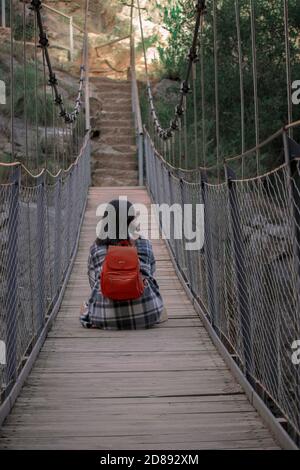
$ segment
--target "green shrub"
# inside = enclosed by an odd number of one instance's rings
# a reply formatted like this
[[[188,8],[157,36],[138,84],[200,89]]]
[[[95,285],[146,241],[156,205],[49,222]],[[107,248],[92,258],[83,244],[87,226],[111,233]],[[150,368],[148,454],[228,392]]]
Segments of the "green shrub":
[[[14,39],[18,41],[19,41],[23,40],[24,36],[24,30],[23,17],[20,13],[15,13],[13,17],[14,33]],[[26,18],[25,36],[25,40],[29,41],[33,39],[34,37],[34,21],[32,17],[31,16]]]
[[[287,122],[286,65],[284,38],[283,7],[279,0],[255,0],[256,29],[257,77],[258,86],[260,142],[270,136]],[[220,163],[224,157],[240,154],[241,150],[241,121],[239,69],[235,9],[232,0],[223,0],[218,2],[217,15],[218,47],[219,114],[220,118]],[[162,69],[161,77],[184,80],[187,63],[187,55],[191,45],[195,21],[194,1],[189,0],[166,0],[162,2],[156,1],[160,13],[162,23],[169,32],[169,38],[167,46],[160,45],[159,52]],[[213,23],[212,2],[207,2],[207,12],[205,16],[202,40],[203,47],[204,79],[206,117],[207,161],[216,163],[215,84]],[[241,12],[240,21],[242,45],[245,112],[246,148],[253,148],[256,142],[254,120],[253,75],[252,64],[253,66],[250,20],[250,0],[239,0]],[[299,50],[298,46],[300,33],[299,21],[300,9],[298,0],[289,0],[290,48],[292,80],[300,79]],[[274,141],[262,156],[262,168],[270,169],[282,162],[282,142]],[[198,137],[201,147],[202,123],[201,106],[201,82],[200,65],[198,61],[196,78],[198,127]],[[192,157],[194,120],[192,99],[188,97],[189,105],[187,115],[188,139]],[[293,106],[293,120],[300,119],[300,106]],[[159,116],[162,121],[166,121],[163,107],[159,106]]]
[[[26,106],[25,108],[24,79],[24,69],[22,65],[17,65],[14,71],[14,115],[17,117],[24,117],[26,112],[27,119],[31,123],[35,123],[37,119],[39,125],[43,126],[46,124],[45,119],[46,116],[47,123],[51,122],[52,110],[53,103],[51,94],[49,94],[49,89],[47,85],[46,102],[45,101],[44,89],[43,87],[44,77],[43,73],[39,69],[36,71],[35,65],[32,61],[26,64],[26,93],[27,97],[26,102]]]

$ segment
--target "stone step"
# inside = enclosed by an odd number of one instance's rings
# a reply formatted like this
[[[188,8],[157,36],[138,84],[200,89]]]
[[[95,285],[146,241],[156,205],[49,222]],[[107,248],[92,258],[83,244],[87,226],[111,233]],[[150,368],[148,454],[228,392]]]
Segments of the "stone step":
[[[120,146],[125,146],[127,147],[126,151],[130,151],[131,150],[127,148],[133,146],[134,146],[136,141],[134,136],[130,136],[110,135],[106,135],[100,134],[100,142],[102,142],[118,150]],[[121,151],[123,151],[122,148]]]
[[[97,86],[97,90],[96,92],[98,97],[99,95],[102,99],[104,97],[115,96],[119,96],[124,98],[131,99],[131,87],[127,88],[115,88],[111,89],[106,87],[100,87],[100,90]]]
[[[127,91],[131,92],[131,83],[128,81],[118,81],[107,79],[105,79],[101,77],[91,77],[90,79],[90,83],[97,87],[97,91],[99,92],[108,91],[106,92],[113,91]]]
[[[107,156],[103,156],[92,160],[92,171],[94,172],[98,170],[104,169],[108,169],[112,170],[119,169],[130,171],[137,171],[138,167],[138,166],[136,158],[131,157],[131,160],[125,159],[123,157],[119,157],[107,158]]]
[[[115,89],[117,90],[108,90],[110,91],[105,90],[99,91],[97,92],[97,96],[102,100],[117,98],[129,100],[131,101],[131,91],[127,91],[125,89],[124,91]]]
[[[97,117],[95,121],[100,132],[100,136],[93,139],[92,154],[92,176],[93,186],[136,186],[138,183],[138,166],[136,152],[136,146],[135,133],[132,110],[131,93],[131,85],[129,81],[119,81],[102,77],[93,77],[91,81],[101,102],[101,112]]]
[[[137,145],[130,145],[116,144],[112,144],[111,147],[113,151],[116,151],[122,153],[132,153],[136,154],[137,149],[136,146]]]
[[[106,105],[107,106],[103,105],[103,112],[105,113],[107,108],[108,112],[115,112],[119,113],[119,115],[123,113],[131,113],[132,115],[132,111],[131,104],[119,104],[115,102],[113,102]]]
[[[135,138],[135,134],[134,130],[131,126],[129,127],[122,127],[117,125],[113,127],[112,126],[108,127],[104,127],[104,126],[100,124],[100,130],[101,136],[114,136],[115,138],[124,137],[128,137]]]
[[[107,97],[103,97],[102,101],[103,105],[103,109],[110,109],[112,105],[113,107],[118,106],[118,108],[124,108],[125,106],[131,110],[132,108],[132,104],[131,99],[121,97],[115,96],[117,97],[111,96]]]
[[[128,170],[124,170],[120,168],[115,168],[112,176],[117,178],[119,177],[126,176],[124,177],[134,178],[136,175],[137,177],[137,171],[136,169]],[[106,170],[102,168],[100,168],[94,170],[94,174],[100,176],[98,175],[108,176],[105,172]]]
[[[133,129],[133,121],[125,120],[117,120],[101,119],[101,129],[112,129],[116,128],[121,129]]]
[[[132,187],[136,187],[138,186],[138,182],[137,180],[127,181],[126,182],[117,180],[107,180],[103,181],[96,181],[92,183],[92,187],[107,188],[116,187],[126,187],[124,188]]]
[[[103,169],[98,169],[93,172],[93,184],[96,185],[100,184],[101,185],[117,186],[118,185],[124,186],[128,186],[137,184],[138,176],[138,172],[135,170],[114,170],[113,175],[109,170]]]
[[[102,112],[102,117],[104,121],[104,119],[113,120],[129,120],[129,121],[133,119],[132,113],[131,109],[130,111],[124,111],[120,112],[114,110],[110,111],[104,110]]]
[[[93,149],[92,154],[93,158],[98,159],[104,158],[109,159],[117,159],[115,160],[121,159],[124,161],[131,161],[136,158],[137,153],[135,149],[135,151],[125,152],[116,151],[116,150],[109,146],[106,148],[99,147],[98,149],[97,146]]]
[[[90,81],[94,83],[98,82],[102,82],[104,84],[108,84],[112,86],[122,85],[125,84],[130,85],[130,80],[124,79],[122,80],[121,78],[120,80],[103,76],[102,77],[96,76],[98,77],[92,77],[91,76]]]
[[[123,178],[120,179],[112,177],[95,177],[93,180],[93,184],[91,184],[95,187],[119,187],[126,186],[124,187],[133,186],[137,186],[138,184],[138,177],[125,179]]]
[[[118,156],[127,155],[136,155],[137,148],[136,145],[120,145],[118,142],[111,145],[110,145],[106,142],[96,142],[94,139],[92,142],[92,149],[93,155],[103,155],[101,154],[110,155],[120,155]]]

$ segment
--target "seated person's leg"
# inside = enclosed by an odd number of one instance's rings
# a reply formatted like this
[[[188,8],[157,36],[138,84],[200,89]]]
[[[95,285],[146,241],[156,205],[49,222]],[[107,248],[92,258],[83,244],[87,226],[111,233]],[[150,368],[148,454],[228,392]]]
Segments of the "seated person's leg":
[[[91,328],[92,326],[92,324],[89,317],[89,312],[88,305],[86,302],[81,305],[80,314],[80,321],[81,325],[85,328]]]

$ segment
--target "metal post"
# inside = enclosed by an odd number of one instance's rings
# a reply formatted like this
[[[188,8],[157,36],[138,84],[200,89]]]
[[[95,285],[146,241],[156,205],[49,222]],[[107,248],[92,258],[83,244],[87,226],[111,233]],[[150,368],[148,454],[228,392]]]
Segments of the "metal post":
[[[86,131],[90,130],[90,101],[89,78],[89,43],[88,24],[89,2],[89,0],[86,0],[85,11],[85,15],[84,38],[85,43],[84,46],[84,56],[85,78],[85,123]]]
[[[150,183],[149,182],[149,171],[148,164],[149,166],[148,151],[148,136],[146,132],[144,132],[144,146],[145,164],[145,175],[146,184]]]
[[[143,186],[144,180],[144,143],[143,134],[139,134],[138,137],[138,156],[139,176],[139,186]]]
[[[299,188],[297,188],[297,183],[299,183],[299,178],[296,178],[297,174],[297,168],[295,168],[295,160],[300,154],[300,145],[292,139],[287,135],[286,131],[284,131],[283,135],[285,158],[285,160],[288,166],[289,172],[289,177],[294,179],[296,185],[293,185],[289,182],[290,195],[291,199],[291,203],[293,208],[294,224],[294,231],[295,235],[297,259],[299,260],[298,265],[298,274],[300,280],[300,197]]]
[[[245,261],[244,246],[240,221],[239,210],[235,185],[232,183],[235,178],[235,173],[228,167],[226,167],[226,173],[229,191],[229,208],[232,232],[233,243],[232,246],[234,261],[234,267],[237,286],[237,293],[241,326],[243,347],[245,362],[245,372],[247,377],[250,378],[249,374],[252,368],[253,359],[251,321],[251,315],[249,305],[249,299]]]
[[[86,193],[88,192],[88,188],[91,184],[91,162],[90,164],[91,158],[91,143],[90,139],[89,139],[86,146],[87,158],[86,166],[87,178]]]
[[[88,39],[87,42],[87,47],[86,45],[87,50],[86,53],[87,57],[85,63],[85,123],[86,131],[89,131],[91,127],[90,122],[90,93],[89,88],[90,90],[89,83],[89,69],[88,48]]]
[[[66,246],[66,257],[67,263],[71,256],[71,236],[72,228],[71,230],[72,216],[72,209],[73,197],[72,199],[73,193],[72,189],[73,183],[73,169],[71,169],[66,183],[67,185],[67,199],[66,212],[65,217],[67,225],[66,231],[67,235]]]
[[[289,9],[288,0],[284,0],[284,22],[285,44],[286,68],[286,75],[287,91],[288,113],[288,124],[290,124],[293,120],[292,92],[292,88],[291,57],[290,46],[289,23]],[[293,131],[291,127],[288,131],[289,136],[292,137]]]
[[[191,290],[192,290],[192,268],[190,256],[191,256],[191,251],[185,249],[186,238],[185,237],[185,228],[184,224],[185,218],[185,204],[188,204],[187,200],[186,187],[182,178],[180,178],[180,184],[181,204],[183,217],[182,218],[182,254],[183,254],[182,258],[184,262],[184,266],[182,266],[182,271],[183,269],[185,279]]]
[[[74,33],[73,22],[73,18],[74,17],[70,16],[69,22],[69,26],[70,44],[70,61],[73,61],[74,59]]]
[[[37,335],[41,331],[44,325],[45,313],[45,173],[37,178],[37,223],[36,227],[37,261],[37,284],[36,288],[37,304],[37,320],[38,328]]]
[[[209,313],[211,320],[212,326],[215,327],[215,322],[217,314],[216,306],[215,291],[215,281],[213,269],[213,254],[211,234],[210,225],[210,218],[208,206],[207,204],[206,189],[205,183],[207,182],[207,175],[203,170],[201,173],[201,186],[202,198],[204,206],[204,250],[206,270],[206,277],[208,297],[208,303]]]
[[[76,197],[75,195],[76,187],[78,187],[79,186],[75,183],[78,181],[78,165],[74,165],[72,172],[71,187],[71,192],[72,210],[70,215],[71,217],[71,240],[70,255],[70,259],[74,253],[75,248],[76,234],[76,220],[77,204],[75,204]]]
[[[170,230],[171,236],[170,243],[172,239],[173,241],[173,246],[171,246],[178,267],[182,274],[185,274],[182,266],[180,266],[180,257],[179,240],[175,238],[175,232],[176,230],[175,225],[176,219],[171,217],[170,222]],[[169,188],[170,200],[170,207],[175,204],[176,204],[176,199],[173,184],[172,175],[170,171],[168,171]],[[154,161],[158,161],[157,157]],[[156,180],[157,178],[157,171],[156,173]],[[174,238],[172,238],[172,233],[174,236]]]
[[[61,196],[62,182],[61,177],[58,177],[58,181],[57,181],[55,189],[54,214],[55,219],[54,222],[55,235],[54,240],[54,269],[55,291],[55,298],[58,296],[60,288],[61,282],[61,251],[62,247],[61,234],[61,222],[62,224],[61,215],[61,200],[62,194]]]
[[[12,386],[16,378],[17,370],[17,323],[18,301],[18,237],[19,215],[19,201],[20,179],[20,166],[13,169],[12,179],[11,194],[8,206],[8,214],[7,235],[8,239],[7,250],[8,267],[7,278],[7,296],[5,304],[6,306],[6,319],[5,324],[7,325],[6,338],[7,363],[6,384],[6,393],[9,393]]]
[[[2,27],[5,28],[6,26],[6,2],[5,0],[1,0],[1,11]]]
[[[283,135],[285,159],[288,170],[288,188],[289,201],[291,208],[291,213],[293,233],[293,252],[295,275],[295,291],[294,295],[295,301],[295,314],[293,327],[294,329],[294,337],[299,339],[300,333],[300,321],[299,323],[300,311],[300,177],[298,171],[298,167],[299,163],[298,159],[300,154],[300,145],[291,138],[288,135],[286,131],[284,131]],[[299,404],[300,401],[300,377],[299,370],[295,367],[293,367],[291,372],[294,376],[296,392],[295,399]],[[296,419],[300,420],[299,411]]]

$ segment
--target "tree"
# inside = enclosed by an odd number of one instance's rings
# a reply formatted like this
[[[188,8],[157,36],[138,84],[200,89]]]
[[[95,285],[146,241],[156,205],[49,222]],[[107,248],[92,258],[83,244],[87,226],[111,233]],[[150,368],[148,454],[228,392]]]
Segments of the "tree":
[[[259,141],[264,140],[287,122],[287,102],[286,59],[284,37],[284,29],[283,0],[254,0],[255,12],[256,47],[259,120]],[[241,123],[239,63],[235,5],[233,0],[217,0],[217,44],[219,95],[220,133],[220,145],[221,157],[241,153]],[[171,34],[167,47],[160,47],[160,57],[165,77],[174,78],[183,77],[187,61],[186,59],[193,32],[194,22],[192,18],[195,14],[191,0],[169,0],[168,5],[160,8],[162,21]],[[207,10],[202,37],[203,49],[207,141],[208,162],[215,162],[216,147],[215,128],[215,87],[213,17],[213,0],[207,0]],[[255,147],[254,103],[253,94],[253,60],[251,38],[250,0],[239,0],[243,79],[245,110],[246,148]],[[295,0],[289,0],[289,30],[292,80],[300,79],[300,70],[298,44],[300,35],[300,4]],[[282,157],[282,142],[276,141],[262,152],[262,169],[269,169],[277,165]],[[198,64],[197,83],[197,102],[201,103],[200,65]],[[300,119],[300,107],[293,107],[294,120]],[[193,110],[188,110],[188,122],[191,126],[193,118]],[[201,112],[198,108],[199,134],[201,136]]]

